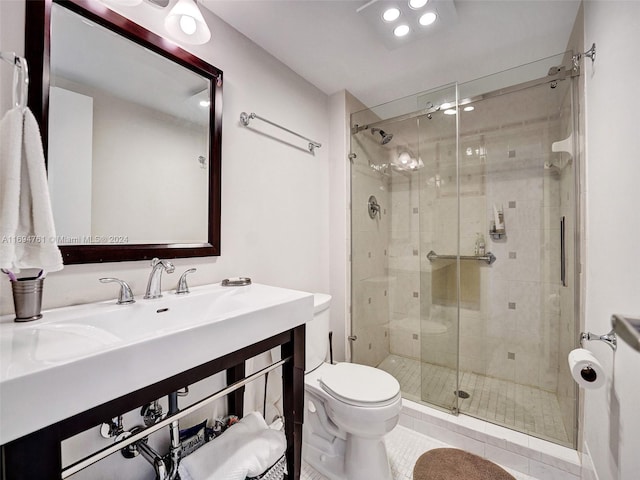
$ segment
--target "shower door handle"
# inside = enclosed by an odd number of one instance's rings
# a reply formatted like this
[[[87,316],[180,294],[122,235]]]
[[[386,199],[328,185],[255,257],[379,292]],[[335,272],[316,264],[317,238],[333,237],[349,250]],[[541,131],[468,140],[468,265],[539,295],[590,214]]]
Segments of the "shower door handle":
[[[560,260],[561,264],[560,266],[561,284],[565,287],[567,286],[566,277],[566,264],[565,266],[566,258],[566,254],[565,243],[566,239],[565,230],[565,216],[562,216],[560,223]]]

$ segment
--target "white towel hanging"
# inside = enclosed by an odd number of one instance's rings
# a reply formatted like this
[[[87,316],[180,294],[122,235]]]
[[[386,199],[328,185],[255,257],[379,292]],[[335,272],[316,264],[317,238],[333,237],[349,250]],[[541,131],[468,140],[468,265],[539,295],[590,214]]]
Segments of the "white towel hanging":
[[[0,124],[0,267],[15,271],[25,268],[39,268],[49,272],[61,270],[63,266],[62,259],[57,243],[50,202],[42,144],[39,128],[34,116],[28,108],[15,107],[6,113]]]

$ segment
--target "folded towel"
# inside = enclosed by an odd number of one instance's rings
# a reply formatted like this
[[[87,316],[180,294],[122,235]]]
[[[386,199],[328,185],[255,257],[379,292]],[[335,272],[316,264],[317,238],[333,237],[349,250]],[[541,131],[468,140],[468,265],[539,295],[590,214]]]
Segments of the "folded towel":
[[[180,461],[179,473],[182,480],[243,480],[247,477],[254,477],[263,473],[273,465],[286,452],[286,439],[283,432],[269,429],[260,414],[256,412],[252,412],[244,417],[239,423],[231,427],[220,436]]]
[[[0,267],[15,270],[23,268],[39,268],[49,272],[56,271],[63,268],[62,258],[56,242],[56,236],[50,202],[40,131],[35,118],[29,109],[14,108],[7,113],[0,123]]]

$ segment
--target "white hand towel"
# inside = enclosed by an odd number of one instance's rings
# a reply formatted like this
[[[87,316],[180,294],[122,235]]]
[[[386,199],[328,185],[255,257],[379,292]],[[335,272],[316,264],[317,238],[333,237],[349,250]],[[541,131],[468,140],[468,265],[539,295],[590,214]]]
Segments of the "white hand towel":
[[[20,109],[15,108],[7,112],[0,123],[0,267],[10,269],[14,267],[17,228],[19,207],[22,148],[22,124],[23,116]]]
[[[260,475],[270,467],[286,452],[286,439],[283,432],[269,429],[259,413],[253,412],[246,416],[237,424],[228,429],[224,434],[205,445],[192,454],[181,460],[179,468],[181,480],[244,480],[247,476],[252,477]]]
[[[63,268],[62,258],[56,242],[56,236],[50,202],[40,131],[34,116],[28,108],[23,112],[17,108],[7,112],[0,125],[2,143],[0,147],[0,185],[2,189],[2,207],[0,211],[0,267],[15,270],[26,268],[40,268],[48,272],[57,271]]]

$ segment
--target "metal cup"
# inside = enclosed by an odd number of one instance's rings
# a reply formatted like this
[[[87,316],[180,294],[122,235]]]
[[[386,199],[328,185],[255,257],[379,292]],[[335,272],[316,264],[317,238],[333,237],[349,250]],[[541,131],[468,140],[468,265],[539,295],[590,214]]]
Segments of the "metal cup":
[[[15,322],[25,322],[35,320],[42,318],[41,309],[43,284],[44,278],[30,277],[17,279],[16,281],[11,282],[13,294],[14,307],[16,316]]]

